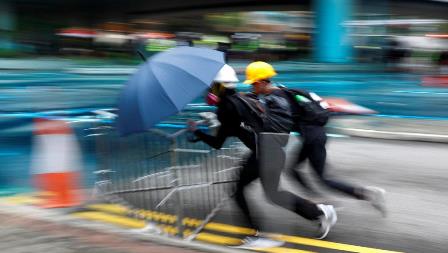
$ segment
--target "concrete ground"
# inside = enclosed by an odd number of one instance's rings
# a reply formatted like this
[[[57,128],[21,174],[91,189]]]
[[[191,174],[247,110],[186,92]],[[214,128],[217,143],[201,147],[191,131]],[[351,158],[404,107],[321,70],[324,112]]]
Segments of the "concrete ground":
[[[255,218],[260,222],[263,232],[271,233],[272,237],[285,242],[284,246],[269,250],[257,250],[267,252],[318,252],[322,253],[333,252],[363,252],[390,253],[404,252],[419,253],[423,252],[438,253],[446,253],[448,232],[447,213],[448,204],[444,193],[448,191],[446,183],[448,179],[446,148],[448,144],[439,143],[387,140],[367,138],[348,137],[330,138],[328,146],[328,171],[329,175],[359,186],[382,186],[387,192],[386,198],[388,211],[388,216],[384,218],[366,202],[357,200],[332,191],[319,184],[307,168],[303,168],[318,194],[309,194],[287,176],[283,178],[282,187],[314,201],[333,204],[337,207],[339,220],[325,240],[313,240],[318,225],[269,203],[262,192],[259,183],[255,182],[249,189],[250,204]],[[233,201],[227,201],[224,206],[211,221],[210,225],[199,234],[197,240],[222,245],[235,245],[250,232],[241,220],[241,215]],[[184,211],[191,214],[201,209],[201,205],[206,205],[210,199],[204,199],[195,205],[184,206]],[[92,213],[84,212],[81,217],[97,220]],[[140,208],[138,199],[128,198],[136,208]],[[163,214],[157,213],[158,221],[166,224],[169,217],[164,221],[159,217]],[[103,217],[95,217],[105,221],[111,221]],[[155,213],[148,215],[154,220]],[[176,213],[173,211],[165,210],[169,213]],[[119,213],[116,209],[113,213]]]
[[[178,253],[213,252],[206,246],[202,246],[206,251],[199,250],[198,246],[190,245],[187,247],[168,238],[151,238],[150,240],[138,236],[127,231],[100,224],[94,224],[90,222],[72,218],[67,215],[65,211],[43,210],[30,207],[3,205],[0,208],[0,252],[11,253],[149,253]]]
[[[404,252],[445,252],[448,247],[448,228],[447,217],[448,202],[444,193],[448,192],[448,173],[446,165],[448,161],[446,154],[447,146],[443,144],[401,141],[378,140],[359,138],[333,138],[328,145],[329,157],[328,173],[341,180],[362,186],[369,185],[380,186],[387,190],[387,199],[388,215],[385,219],[367,203],[333,192],[313,181],[315,188],[322,196],[314,196],[308,195],[294,182],[284,177],[286,188],[317,201],[324,201],[335,204],[339,209],[339,221],[325,240],[343,243]],[[314,224],[303,219],[289,212],[269,204],[262,194],[259,184],[254,184],[251,196],[251,201],[255,215],[267,231],[308,237],[313,236],[316,228]],[[239,223],[239,214],[230,202],[226,210],[218,215],[217,220],[229,223]],[[335,252],[322,249],[317,252]],[[308,173],[309,178],[313,179],[312,173]],[[311,171],[304,167],[304,171]]]

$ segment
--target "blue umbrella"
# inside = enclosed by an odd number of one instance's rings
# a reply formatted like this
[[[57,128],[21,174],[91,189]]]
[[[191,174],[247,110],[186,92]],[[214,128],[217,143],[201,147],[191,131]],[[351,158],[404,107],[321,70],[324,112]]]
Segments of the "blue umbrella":
[[[168,117],[176,114],[180,111],[188,104],[204,92],[211,84],[215,76],[225,63],[224,54],[214,50],[189,47],[178,47],[155,55],[139,67],[137,71],[133,74],[126,84],[119,100],[119,109],[117,126],[120,133],[124,135],[146,131],[161,121]]]

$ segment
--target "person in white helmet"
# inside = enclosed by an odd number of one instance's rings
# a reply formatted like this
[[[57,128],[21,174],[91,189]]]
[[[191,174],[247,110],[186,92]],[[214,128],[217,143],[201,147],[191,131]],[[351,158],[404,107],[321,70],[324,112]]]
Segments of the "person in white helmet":
[[[217,75],[211,88],[207,99],[208,103],[217,105],[217,117],[221,124],[220,128],[215,136],[209,135],[197,129],[195,121],[189,121],[189,130],[194,133],[198,139],[217,149],[221,148],[224,142],[228,137],[233,136],[238,138],[252,151],[248,158],[243,162],[238,181],[235,196],[236,201],[243,213],[243,217],[247,223],[258,231],[260,228],[251,215],[245,196],[244,190],[249,184],[260,177],[257,155],[257,131],[244,126],[251,125],[251,118],[242,116],[241,111],[246,109],[244,104],[235,102],[238,96],[244,96],[237,93],[235,89],[238,79],[234,70],[226,64]],[[320,232],[318,238],[324,238],[327,234],[332,224],[334,224],[336,217],[327,216],[326,212],[321,209],[319,205],[288,192],[282,191],[276,191],[275,193],[267,194],[267,196],[278,196],[278,199],[270,199],[275,203],[290,210],[307,219],[314,220],[318,220],[322,216],[327,217],[326,225]],[[240,248],[273,247],[281,246],[283,242],[276,241],[261,237],[257,234],[246,238]],[[288,202],[289,208],[277,202]]]

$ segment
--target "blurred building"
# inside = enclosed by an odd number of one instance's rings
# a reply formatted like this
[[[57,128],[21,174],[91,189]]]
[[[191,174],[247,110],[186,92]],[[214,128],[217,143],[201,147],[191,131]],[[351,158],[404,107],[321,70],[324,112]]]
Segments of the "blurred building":
[[[340,63],[353,61],[374,62],[386,62],[407,61],[411,63],[430,62],[447,49],[446,44],[448,3],[443,1],[383,0],[373,2],[364,0],[314,0],[302,1],[284,0],[276,1],[272,0],[262,1],[254,5],[252,1],[238,0],[208,1],[204,0],[186,1],[150,1],[136,0],[131,2],[123,0],[110,1],[102,0],[91,1],[83,0],[58,1],[54,0],[25,0],[9,1],[0,2],[0,56],[43,55],[77,55],[101,57],[125,57],[134,56],[137,49],[151,53],[180,45],[187,45],[216,48],[226,51],[230,57],[246,58],[253,56],[255,52],[266,57],[282,59],[291,58],[313,59],[319,61]]]

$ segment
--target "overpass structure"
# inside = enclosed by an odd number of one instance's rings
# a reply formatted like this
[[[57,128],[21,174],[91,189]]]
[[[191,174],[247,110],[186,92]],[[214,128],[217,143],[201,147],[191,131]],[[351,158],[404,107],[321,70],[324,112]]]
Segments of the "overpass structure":
[[[448,2],[441,0],[436,1],[432,0],[381,0],[373,2],[368,0],[188,0],[90,0],[6,0],[0,2],[0,32],[5,35],[0,40],[0,47],[7,45],[9,31],[22,28],[16,23],[17,18],[31,15],[48,22],[57,23],[63,21],[71,26],[89,26],[107,21],[128,22],[132,19],[150,17],[168,17],[174,15],[192,15],[216,12],[278,10],[297,11],[309,11],[314,13],[315,29],[313,41],[314,45],[314,53],[316,61],[342,63],[348,61],[352,54],[350,43],[347,39],[347,27],[343,25],[346,21],[351,20],[355,13],[366,11],[382,13],[396,14],[407,17],[441,18],[445,19],[448,11]]]

